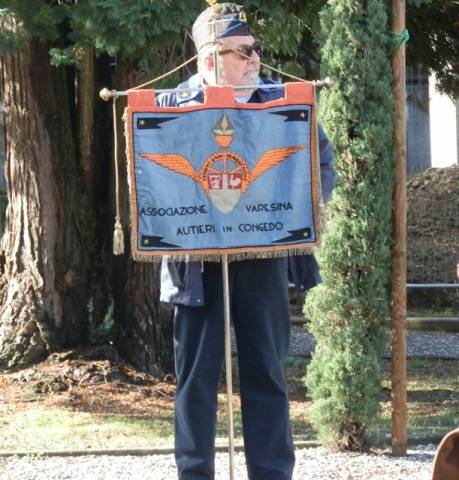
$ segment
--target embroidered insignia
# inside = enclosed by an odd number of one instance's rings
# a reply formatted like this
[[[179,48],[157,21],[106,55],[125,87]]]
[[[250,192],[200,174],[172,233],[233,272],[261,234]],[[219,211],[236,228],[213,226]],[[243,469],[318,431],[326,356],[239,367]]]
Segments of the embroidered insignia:
[[[178,94],[179,98],[184,99],[186,99],[190,97],[191,95],[191,93],[187,91],[182,91],[184,92],[179,92]]]
[[[235,152],[227,150],[233,140],[234,132],[229,118],[224,114],[212,130],[215,139],[221,150],[209,156],[204,162],[198,173],[189,160],[179,154],[160,154],[140,153],[139,155],[167,169],[188,177],[199,184],[214,206],[223,213],[229,213],[238,203],[241,197],[255,180],[269,170],[280,164],[297,152],[306,148],[306,145],[295,145],[287,147],[275,148],[268,151],[260,157],[251,171],[243,158]]]

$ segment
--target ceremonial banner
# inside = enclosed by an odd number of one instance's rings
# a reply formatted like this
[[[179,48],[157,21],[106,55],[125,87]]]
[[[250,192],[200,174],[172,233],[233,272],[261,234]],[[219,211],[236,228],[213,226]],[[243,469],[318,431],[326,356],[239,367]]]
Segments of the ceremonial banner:
[[[136,260],[151,261],[168,254],[176,259],[216,259],[226,252],[230,259],[286,255],[289,251],[308,254],[320,241],[320,177],[316,146],[316,126],[313,87],[310,83],[287,83],[285,98],[261,104],[240,104],[235,102],[232,87],[207,87],[205,103],[179,107],[156,107],[154,90],[129,91],[126,124],[132,231],[132,253]]]

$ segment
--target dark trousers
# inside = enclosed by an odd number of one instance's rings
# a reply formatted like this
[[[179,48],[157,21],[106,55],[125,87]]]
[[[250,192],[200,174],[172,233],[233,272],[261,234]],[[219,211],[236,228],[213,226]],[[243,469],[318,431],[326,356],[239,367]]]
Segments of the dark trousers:
[[[291,480],[294,464],[294,453],[289,418],[289,407],[283,367],[288,353],[290,330],[289,308],[287,286],[287,260],[282,258],[234,262],[229,265],[232,318],[235,330],[238,352],[244,446],[248,472],[250,480]],[[221,263],[204,263],[204,307],[176,306],[174,318],[174,343],[177,384],[175,407],[175,445],[176,461],[180,480],[214,480],[214,467],[218,380],[224,357],[224,334],[222,276]]]

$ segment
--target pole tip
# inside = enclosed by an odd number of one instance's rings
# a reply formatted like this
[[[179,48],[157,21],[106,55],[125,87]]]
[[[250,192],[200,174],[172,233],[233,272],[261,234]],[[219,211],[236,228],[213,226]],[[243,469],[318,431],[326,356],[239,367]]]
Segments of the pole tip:
[[[103,88],[99,93],[100,98],[104,100],[105,101],[109,101],[112,97],[113,99],[113,92],[106,88]]]
[[[324,80],[320,80],[314,81],[314,85],[317,87],[322,88],[322,87],[327,88],[331,88],[335,86],[336,82],[328,77],[327,76]]]

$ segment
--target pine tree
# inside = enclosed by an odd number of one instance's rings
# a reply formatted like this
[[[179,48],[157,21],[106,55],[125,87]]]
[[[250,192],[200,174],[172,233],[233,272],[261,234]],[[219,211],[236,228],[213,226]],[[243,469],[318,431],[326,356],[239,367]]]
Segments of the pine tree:
[[[387,331],[386,319],[389,314],[389,291],[391,244],[391,187],[393,179],[392,153],[393,135],[393,108],[390,60],[391,39],[387,20],[386,3],[382,0],[331,0],[321,15],[324,42],[322,48],[322,77],[329,76],[337,82],[335,87],[320,94],[321,121],[334,146],[337,185],[328,207],[328,225],[319,256],[323,282],[308,295],[305,311],[311,321],[310,328],[317,342],[316,350],[308,370],[307,385],[314,401],[312,416],[322,441],[334,449],[361,450],[366,446],[367,429],[378,416],[380,389],[380,364]]]

